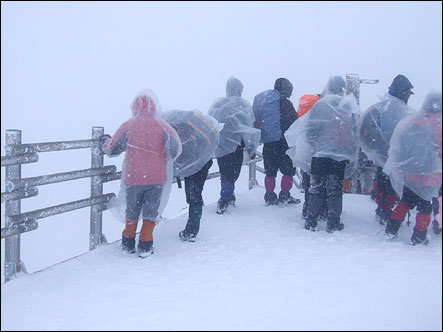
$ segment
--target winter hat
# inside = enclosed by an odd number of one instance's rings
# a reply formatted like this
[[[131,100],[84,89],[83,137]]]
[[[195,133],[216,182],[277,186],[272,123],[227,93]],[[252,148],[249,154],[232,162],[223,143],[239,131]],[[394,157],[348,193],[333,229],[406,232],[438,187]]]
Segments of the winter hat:
[[[342,95],[346,90],[346,81],[340,76],[331,76],[328,81],[326,88],[326,93],[329,94],[337,94]]]
[[[297,111],[298,117],[300,117],[308,112],[320,98],[319,97],[318,95],[317,95],[306,94],[299,98],[299,106]]]
[[[234,77],[230,77],[227,82],[226,85],[226,96],[229,97],[233,96],[240,97],[243,91],[243,85],[240,80]]]
[[[442,112],[442,93],[437,91],[430,91],[426,96],[423,103],[422,108],[424,111],[429,112],[435,113]]]
[[[393,96],[399,98],[407,92],[411,93],[409,94],[413,94],[415,93],[410,90],[413,89],[413,85],[411,83],[404,75],[400,74],[394,78],[394,79],[389,88],[388,93]]]
[[[290,98],[291,94],[292,96],[293,86],[289,80],[285,78],[279,78],[275,81],[274,88],[274,89],[280,92],[281,96],[282,96],[285,98]]]

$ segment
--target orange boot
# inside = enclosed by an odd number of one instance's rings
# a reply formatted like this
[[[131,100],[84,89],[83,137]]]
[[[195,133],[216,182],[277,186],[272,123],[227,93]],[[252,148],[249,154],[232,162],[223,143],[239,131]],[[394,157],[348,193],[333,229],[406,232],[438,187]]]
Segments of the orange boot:
[[[153,231],[156,223],[154,221],[144,220],[143,219],[143,223],[142,228],[140,234],[138,246],[138,251],[139,257],[145,258],[153,254]]]
[[[128,253],[135,253],[135,239],[138,221],[136,220],[132,220],[126,219],[126,223],[125,228],[122,233],[122,249]]]
[[[343,182],[343,192],[346,193],[351,193],[352,180],[350,179],[344,179]]]

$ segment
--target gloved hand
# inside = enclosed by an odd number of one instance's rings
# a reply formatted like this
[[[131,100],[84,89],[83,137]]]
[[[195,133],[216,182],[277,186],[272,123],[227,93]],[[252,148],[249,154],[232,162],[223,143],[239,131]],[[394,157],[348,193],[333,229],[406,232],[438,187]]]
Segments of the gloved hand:
[[[249,146],[246,150],[247,153],[250,159],[251,160],[255,159],[256,156],[256,152],[254,148],[250,147]]]
[[[438,235],[442,232],[442,228],[440,228],[440,226],[437,220],[434,219],[432,222],[432,228],[435,234]]]
[[[103,150],[102,148],[105,142],[111,139],[111,136],[108,134],[104,134],[99,137],[99,147],[102,152]]]

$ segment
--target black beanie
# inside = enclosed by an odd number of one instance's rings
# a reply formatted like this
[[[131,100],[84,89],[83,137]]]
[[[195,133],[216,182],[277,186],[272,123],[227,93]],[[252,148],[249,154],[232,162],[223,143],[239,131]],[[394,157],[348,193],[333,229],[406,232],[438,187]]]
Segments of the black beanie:
[[[414,94],[415,93],[410,90],[413,89],[413,86],[407,78],[403,75],[399,74],[394,79],[390,86],[388,91],[390,95],[400,98],[406,92],[410,92],[410,94]]]

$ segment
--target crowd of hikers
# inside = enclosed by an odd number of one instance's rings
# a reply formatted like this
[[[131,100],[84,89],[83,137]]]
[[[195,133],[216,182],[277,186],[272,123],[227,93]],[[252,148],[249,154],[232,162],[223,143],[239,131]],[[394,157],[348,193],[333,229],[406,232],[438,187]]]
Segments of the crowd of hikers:
[[[409,97],[414,94],[412,83],[402,74],[395,77],[382,100],[362,112],[353,94],[346,94],[346,81],[340,76],[331,76],[321,94],[305,94],[300,99],[297,111],[290,99],[294,87],[287,78],[277,78],[273,88],[257,94],[252,104],[242,98],[243,83],[233,76],[226,82],[226,96],[215,100],[206,114],[198,110],[173,110],[162,112],[156,96],[151,90],[141,90],[131,104],[132,117],[121,125],[113,136],[103,135],[100,139],[100,148],[109,158],[125,152],[119,194],[108,203],[111,210],[120,210],[125,227],[122,233],[122,247],[125,252],[147,257],[153,253],[153,230],[167,204],[174,176],[179,186],[184,178],[186,201],[189,206],[188,219],[184,229],[178,233],[182,241],[194,242],[199,231],[204,202],[202,196],[203,188],[214,159],[218,162],[221,185],[216,213],[223,214],[231,206],[235,206],[235,184],[239,177],[244,159],[254,160],[261,142],[265,174],[264,185],[265,189],[264,200],[266,205],[299,204],[301,200],[290,195],[296,170],[300,170],[304,195],[302,214],[305,230],[316,231],[320,219],[326,220],[326,231],[330,233],[343,230],[345,226],[341,220],[346,181],[370,163],[376,171],[373,179],[366,172],[364,195],[370,192],[377,205],[375,215],[377,222],[385,226],[385,236],[390,239],[395,238],[409,211],[416,208],[416,220],[410,240],[411,245],[427,244],[427,231],[433,215],[441,214],[442,175],[442,92],[430,91],[426,96],[419,111],[407,106]],[[280,193],[275,193],[277,173],[281,171]],[[436,234],[441,233],[441,225],[433,219],[432,228]],[[136,236],[139,219],[142,223],[136,251]]]

